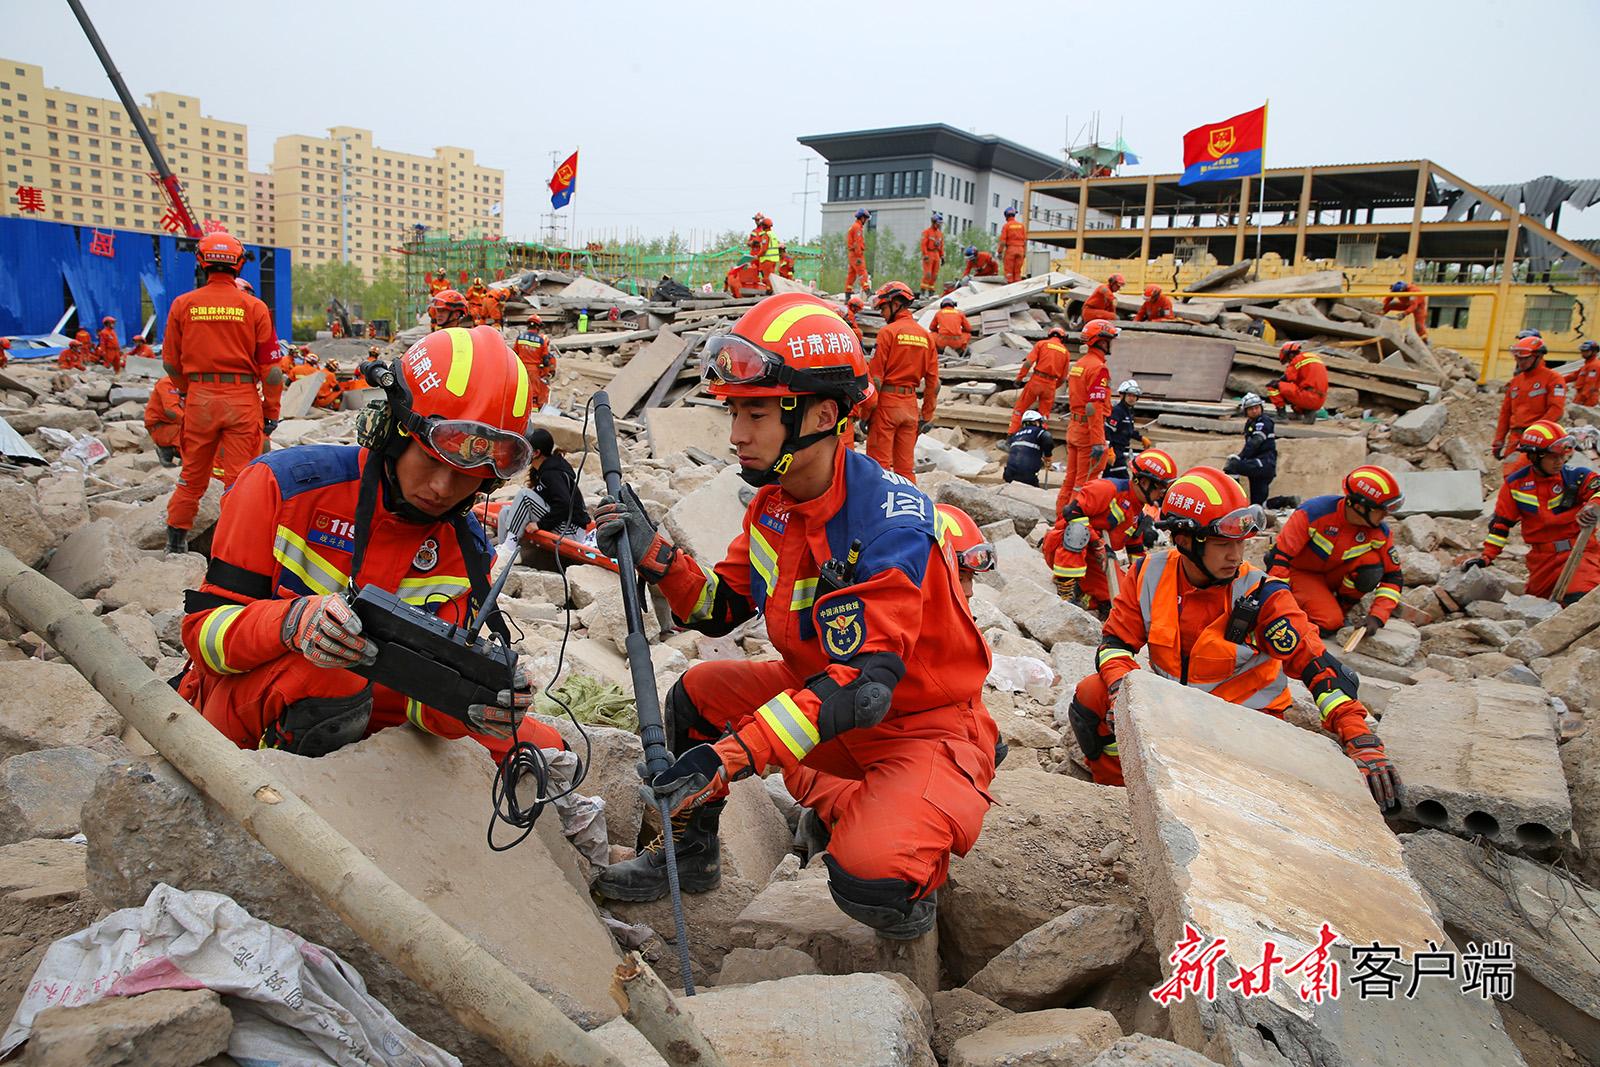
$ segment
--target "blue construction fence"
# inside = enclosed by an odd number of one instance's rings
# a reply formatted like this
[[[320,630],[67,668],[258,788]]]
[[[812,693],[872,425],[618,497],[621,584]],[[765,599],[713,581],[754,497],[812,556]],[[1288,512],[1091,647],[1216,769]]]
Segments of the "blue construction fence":
[[[77,325],[95,334],[104,315],[114,316],[124,344],[143,327],[147,304],[154,314],[152,345],[161,339],[172,299],[196,287],[194,241],[180,237],[39,220],[0,217],[0,336],[35,336],[49,333],[70,306],[76,305]],[[292,318],[291,252],[281,247],[245,244],[250,256],[241,274],[267,305],[280,336],[287,339]],[[55,353],[56,349],[31,351],[13,347],[13,359]]]

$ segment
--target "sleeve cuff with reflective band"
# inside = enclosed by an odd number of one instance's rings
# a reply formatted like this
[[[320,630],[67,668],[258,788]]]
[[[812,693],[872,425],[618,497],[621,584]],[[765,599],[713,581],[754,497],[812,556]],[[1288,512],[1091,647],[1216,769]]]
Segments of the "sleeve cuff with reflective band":
[[[816,725],[810,721],[789,693],[781,693],[757,709],[756,717],[791,756],[795,762],[802,761],[821,740]]]
[[[1068,566],[1055,565],[1052,569],[1054,576],[1060,578],[1081,578],[1085,576],[1087,571],[1086,565]]]
[[[227,662],[225,652],[225,640],[227,633],[244,609],[242,605],[234,606],[230,605],[213,609],[201,625],[198,643],[203,660],[212,671],[219,674],[241,673],[245,668],[230,668]]]
[[[1116,659],[1124,658],[1130,661],[1135,661],[1134,653],[1126,649],[1115,647],[1103,647],[1097,652],[1096,669],[1104,669],[1108,663]]]
[[[1375,599],[1386,599],[1398,603],[1401,599],[1401,595],[1398,589],[1386,586],[1383,586],[1376,590],[1375,595]]]
[[[1353,699],[1341,691],[1333,690],[1322,694],[1316,697],[1316,701],[1320,714],[1322,722],[1326,723],[1333,714],[1344,705],[1353,703]]]
[[[1485,545],[1497,548],[1504,548],[1508,542],[1508,538],[1505,536],[1490,534],[1485,538]]]
[[[680,550],[674,557],[667,572],[656,586],[665,596],[674,615],[685,622],[703,622],[711,619],[717,587],[720,580],[712,569],[699,563],[688,552]]]
[[[426,733],[436,734],[427,724],[424,715],[424,705],[415,699],[407,697],[405,705],[405,712],[407,720],[415,727]]]

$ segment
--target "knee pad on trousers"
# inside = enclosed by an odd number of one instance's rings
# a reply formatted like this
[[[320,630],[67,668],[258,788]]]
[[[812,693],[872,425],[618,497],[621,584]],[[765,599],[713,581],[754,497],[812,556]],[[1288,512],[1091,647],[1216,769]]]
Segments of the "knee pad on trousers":
[[[719,732],[717,727],[704,718],[688,693],[685,684],[686,674],[679,677],[669,692],[663,706],[667,741],[672,753],[680,755],[704,739],[715,738]],[[701,735],[700,740],[690,735],[693,730]]]
[[[1068,717],[1070,726],[1086,760],[1092,760],[1104,754],[1106,747],[1115,741],[1114,735],[1102,737],[1098,731],[1100,723],[1100,718],[1074,698],[1069,702]]]
[[[372,688],[370,684],[351,696],[305,698],[287,705],[277,721],[268,725],[265,739],[268,747],[277,748],[305,757],[319,757],[364,738],[371,715],[373,704]]]
[[[1383,569],[1381,565],[1377,563],[1359,565],[1350,575],[1349,580],[1352,586],[1359,592],[1363,594],[1369,593],[1376,589],[1382,579]]]
[[[916,888],[911,882],[896,878],[864,879],[850,874],[828,853],[822,857],[828,870],[830,894],[842,912],[888,937],[909,940],[932,928],[936,917],[936,894],[931,892],[919,899],[912,898]]]

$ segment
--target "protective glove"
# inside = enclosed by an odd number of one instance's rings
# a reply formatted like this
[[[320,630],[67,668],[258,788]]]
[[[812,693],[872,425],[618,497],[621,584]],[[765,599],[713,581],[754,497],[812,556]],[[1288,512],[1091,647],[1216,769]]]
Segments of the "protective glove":
[[[626,530],[636,569],[647,581],[654,583],[664,577],[678,550],[664,538],[646,512],[642,503],[630,486],[624,484],[620,490],[620,499],[607,494],[602,496],[593,515],[597,546],[611,558],[616,559],[621,549],[622,533]]]
[[[1481,556],[1477,556],[1469,559],[1461,564],[1461,570],[1464,572],[1477,568],[1488,566],[1488,561]]]
[[[362,636],[362,623],[341,594],[324,594],[293,599],[281,627],[280,638],[287,649],[298,652],[314,665],[329,668],[345,668],[358,664],[369,664],[375,661],[378,651],[376,643]]]
[[[1383,744],[1377,734],[1365,733],[1348,739],[1344,745],[1344,751],[1358,766],[1375,800],[1382,811],[1398,810],[1402,800],[1402,784],[1397,771],[1387,757]]]
[[[263,425],[263,430],[264,436],[270,437],[280,424],[280,420],[276,419],[265,419]]]
[[[1026,383],[1026,379],[1018,378],[1011,383],[1010,388],[1015,389],[1021,389]]]
[[[526,659],[519,659],[514,669],[511,689],[499,691],[495,704],[473,704],[468,706],[468,718],[473,728],[478,732],[502,739],[513,738],[534,699],[532,666]]]
[[[1138,522],[1141,545],[1147,552],[1155,548],[1158,535],[1155,521],[1147,511],[1140,514]]]
[[[1501,460],[1504,458],[1503,449],[1503,442],[1496,441],[1491,446],[1491,452],[1494,459]]]
[[[919,421],[917,431],[919,435],[927,433],[935,425],[930,421],[923,420],[925,421]]]
[[[1239,456],[1235,454],[1228,457],[1224,466],[1224,473],[1231,475],[1236,475],[1242,473],[1243,469],[1243,465]]]
[[[674,817],[726,795],[731,776],[716,748],[710,744],[698,744],[688,750],[652,779],[649,789],[645,791],[647,803],[654,807],[665,799],[669,815]]]
[[[1385,625],[1385,620],[1369,613],[1363,620],[1361,624],[1365,630],[1366,636],[1370,637]]]
[[[1102,444],[1097,444],[1090,447],[1089,460],[1091,466],[1097,464],[1106,453],[1106,446]]]
[[[1581,527],[1591,528],[1600,525],[1600,504],[1590,503],[1578,512],[1577,521]]]

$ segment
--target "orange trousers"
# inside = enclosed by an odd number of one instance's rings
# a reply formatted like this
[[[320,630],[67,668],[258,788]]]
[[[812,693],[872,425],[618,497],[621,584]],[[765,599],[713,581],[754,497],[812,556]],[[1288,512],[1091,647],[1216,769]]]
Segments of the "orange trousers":
[[[896,878],[918,886],[917,898],[939,887],[946,879],[950,854],[965,855],[977,838],[991,800],[986,791],[993,776],[996,727],[977,701],[968,706],[950,706],[894,715],[879,726],[849,731],[814,748],[802,764],[783,774],[785,785],[800,804],[815,811],[832,833],[827,853],[848,873],[862,879]],[[804,684],[783,662],[708,661],[692,665],[681,681],[703,722],[688,732],[696,740],[714,741],[726,726],[736,730],[754,720],[754,710],[777,694]]]
[[[915,482],[914,467],[914,454],[920,408],[918,399],[914,395],[884,392],[880,392],[875,410],[871,417],[866,449],[867,456],[876,461],[884,468]]]
[[[286,652],[283,656],[241,674],[222,676],[205,675],[195,667],[184,675],[178,691],[203,717],[240,748],[257,748],[270,723],[277,722],[288,705],[307,698],[337,698],[354,696],[369,684],[367,680],[347,670],[314,666],[298,653]],[[374,705],[366,736],[385,728],[407,723],[404,698],[387,689],[375,689]],[[565,748],[560,732],[530,716],[520,724],[516,740],[528,741],[542,748]],[[483,735],[469,734],[500,761],[514,742]],[[452,737],[469,736],[465,726],[443,716],[434,718],[461,727]]]
[[[1013,410],[1008,434],[1014,434],[1020,429],[1024,413],[1031,408],[1038,411],[1048,419],[1058,385],[1055,381],[1045,380],[1036,375],[1030,378],[1021,389]]]
[[[776,261],[762,260],[757,263],[761,283],[766,289],[771,290],[772,286],[771,278],[777,265]]]
[[[1110,460],[1113,451],[1103,442],[1091,442],[1087,424],[1071,421],[1068,426],[1067,441],[1067,465],[1062,490],[1068,493],[1099,477]],[[1090,453],[1095,444],[1104,445],[1104,450],[1098,461],[1091,461]]]
[[[190,384],[185,403],[182,436],[182,468],[167,508],[167,525],[187,531],[191,528],[201,500],[213,476],[220,478],[225,488],[231,486],[245,465],[262,453],[264,412],[254,383],[231,384],[196,382]]]
[[[851,259],[848,263],[848,268],[845,289],[846,293],[853,292],[858,280],[864,293],[870,290],[870,280],[864,260],[857,260]]]
[[[530,374],[529,379],[531,403],[531,410],[536,413],[549,402],[550,392],[550,384],[548,380],[537,374]]]
[[[1328,583],[1328,575],[1314,572],[1290,568],[1290,587],[1294,598],[1311,621],[1323,631],[1336,631],[1344,625],[1346,614],[1355,600],[1341,600]]]
[[[938,275],[943,260],[939,257],[923,256],[922,261],[922,269],[921,288],[927,290],[935,290],[938,285]]]
[[[1025,258],[1025,252],[1007,253],[1003,258],[1003,269],[1005,278],[1008,283],[1021,280]]]
[[[1528,594],[1547,599],[1551,598],[1571,550],[1559,550],[1549,544],[1529,545],[1527,561],[1529,576],[1526,590]],[[1600,533],[1591,537],[1566,592],[1565,599],[1588,592],[1600,585]]]

